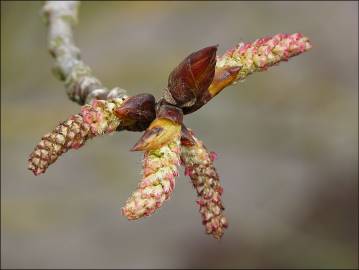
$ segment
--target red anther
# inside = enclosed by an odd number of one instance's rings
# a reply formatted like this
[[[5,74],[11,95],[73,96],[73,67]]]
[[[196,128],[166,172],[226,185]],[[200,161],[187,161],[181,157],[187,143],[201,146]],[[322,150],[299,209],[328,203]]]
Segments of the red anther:
[[[190,176],[191,172],[191,168],[189,167],[185,167],[185,171],[184,172],[185,176]]]
[[[209,156],[211,160],[211,161],[215,161],[218,157],[217,153],[213,151],[212,150],[209,154]]]

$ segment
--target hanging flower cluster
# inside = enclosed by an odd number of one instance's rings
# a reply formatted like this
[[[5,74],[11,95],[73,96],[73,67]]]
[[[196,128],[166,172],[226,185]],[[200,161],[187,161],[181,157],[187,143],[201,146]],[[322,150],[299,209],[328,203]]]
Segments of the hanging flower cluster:
[[[200,211],[202,218],[202,222],[208,234],[212,234],[215,238],[220,239],[224,232],[224,229],[228,227],[228,223],[223,213],[224,209],[221,197],[223,190],[220,184],[219,176],[214,166],[213,162],[217,157],[216,153],[208,151],[201,141],[196,138],[191,131],[191,134],[194,140],[194,144],[189,144],[183,143],[181,151],[181,159],[182,163],[185,168],[185,175],[190,177],[190,178],[199,198],[197,202],[200,207]]]
[[[48,167],[57,160],[59,156],[71,149],[77,149],[84,145],[87,140],[96,136],[115,131],[121,121],[113,112],[114,110],[122,105],[125,99],[105,100],[94,100],[91,105],[86,105],[81,108],[81,112],[79,114],[73,115],[67,120],[61,123],[51,132],[43,136],[41,140],[30,155],[28,168],[36,175],[44,173]]]
[[[145,152],[143,163],[143,178],[138,185],[138,189],[133,193],[127,201],[125,206],[122,209],[123,214],[130,220],[132,220],[151,215],[156,209],[160,208],[165,201],[169,199],[175,187],[175,177],[178,176],[178,167],[180,164],[180,128],[178,131],[170,141],[161,147],[151,150]]]
[[[130,221],[151,215],[169,199],[175,187],[175,178],[178,174],[178,166],[183,165],[185,169],[185,175],[189,176],[198,197],[197,201],[205,230],[208,234],[212,234],[214,238],[220,239],[228,225],[222,202],[223,189],[220,183],[218,174],[213,164],[216,154],[207,150],[203,143],[183,124],[183,115],[195,112],[204,105],[226,87],[238,81],[242,81],[253,72],[265,70],[269,67],[277,64],[310,49],[311,45],[309,39],[298,33],[293,34],[278,34],[272,37],[265,37],[250,43],[241,43],[226,52],[220,57],[216,56],[218,46],[210,46],[193,53],[188,56],[170,73],[167,87],[164,91],[163,96],[157,102],[151,94],[142,94],[130,97],[126,96],[104,100],[98,99],[89,104],[83,106],[80,113],[72,116],[67,120],[61,123],[50,133],[45,135],[30,155],[28,168],[36,175],[44,173],[48,166],[56,161],[59,156],[71,149],[78,149],[89,139],[100,135],[122,130],[137,131],[144,131],[143,135],[133,147],[132,151],[144,151],[143,168],[143,176],[135,191],[131,195],[121,211]]]

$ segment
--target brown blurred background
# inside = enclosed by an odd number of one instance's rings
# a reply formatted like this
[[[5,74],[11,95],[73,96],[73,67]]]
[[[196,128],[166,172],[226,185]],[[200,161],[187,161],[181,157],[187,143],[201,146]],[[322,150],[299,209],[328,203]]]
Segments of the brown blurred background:
[[[84,60],[107,87],[121,86],[133,94],[148,92],[160,97],[170,71],[188,54],[208,45],[219,44],[220,54],[240,41],[247,41],[281,32],[301,32],[312,40],[312,50],[266,72],[252,75],[244,82],[228,88],[195,114],[186,117],[185,121],[219,158],[216,163],[224,188],[224,202],[230,226],[220,242],[205,234],[195,200],[195,193],[188,179],[181,172],[172,198],[154,216],[135,222],[129,222],[119,211],[140,179],[141,153],[130,153],[129,148],[139,139],[140,133],[123,132],[91,141],[79,151],[70,151],[43,175],[35,178],[27,168],[28,155],[42,135],[54,128],[58,122],[79,111],[79,106],[68,99],[62,83],[55,79],[51,72],[53,62],[47,50],[46,29],[39,15],[43,2],[1,2],[1,203],[1,268],[245,268],[358,268],[358,262],[358,42],[358,2],[83,2],[80,8],[80,21],[74,32]]]

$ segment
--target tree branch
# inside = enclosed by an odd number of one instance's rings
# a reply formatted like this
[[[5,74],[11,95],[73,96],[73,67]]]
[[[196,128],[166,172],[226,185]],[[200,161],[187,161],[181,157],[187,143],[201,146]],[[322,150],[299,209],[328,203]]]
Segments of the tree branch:
[[[77,14],[79,1],[47,1],[43,7],[43,11],[48,27],[48,46],[50,53],[55,60],[55,65],[53,69],[56,77],[65,82],[65,85],[69,98],[81,105],[91,102],[96,99],[104,99],[123,98],[127,97],[124,89],[116,87],[111,90],[107,89],[92,73],[91,69],[81,60],[80,51],[76,46],[73,38],[72,27],[77,21]]]

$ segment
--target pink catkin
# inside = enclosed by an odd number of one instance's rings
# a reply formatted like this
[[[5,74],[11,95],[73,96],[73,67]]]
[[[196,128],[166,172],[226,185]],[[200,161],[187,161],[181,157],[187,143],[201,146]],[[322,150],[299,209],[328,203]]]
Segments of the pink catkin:
[[[175,187],[175,178],[178,174],[178,167],[180,163],[179,155],[180,151],[179,147],[180,141],[180,134],[178,133],[169,143],[155,150],[151,150],[144,153],[143,170],[143,177],[138,186],[137,190],[133,192],[122,209],[122,214],[126,216],[129,220],[135,220],[153,214],[156,210],[162,206],[165,201],[169,199]]]
[[[28,168],[36,175],[44,173],[48,167],[58,159],[64,153],[71,149],[77,149],[83,146],[87,140],[96,136],[114,131],[121,121],[114,115],[113,110],[119,107],[123,103],[123,99],[117,99],[108,101],[100,100],[96,100],[90,105],[83,106],[80,113],[69,117],[69,119],[61,123],[51,132],[43,136],[40,142],[35,147],[28,160]]]
[[[216,68],[220,68],[241,67],[236,79],[234,82],[244,80],[249,75],[254,72],[267,70],[269,66],[277,65],[280,61],[286,61],[290,58],[306,51],[312,47],[308,38],[299,33],[292,34],[278,34],[271,37],[266,37],[258,39],[250,43],[241,43],[225,52],[223,56],[217,58]]]
[[[202,217],[202,222],[205,227],[206,233],[211,234],[217,239],[221,238],[225,230],[228,226],[228,222],[223,213],[224,209],[221,198],[221,196],[223,189],[220,184],[219,177],[213,164],[213,160],[217,157],[213,152],[209,153],[201,141],[196,138],[192,135],[195,139],[195,144],[191,146],[187,145],[181,145],[181,159],[182,163],[185,167],[185,174],[189,176],[196,191],[199,198],[197,202],[200,208],[199,211]]]

